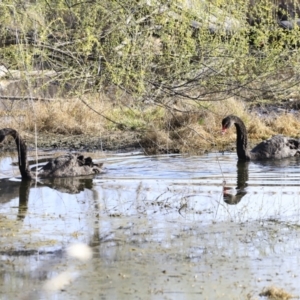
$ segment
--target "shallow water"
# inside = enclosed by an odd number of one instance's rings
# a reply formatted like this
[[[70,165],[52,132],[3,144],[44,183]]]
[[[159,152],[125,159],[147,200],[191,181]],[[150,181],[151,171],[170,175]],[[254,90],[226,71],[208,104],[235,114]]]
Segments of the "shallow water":
[[[262,288],[275,285],[296,296],[300,296],[299,272],[300,258],[300,159],[291,159],[278,162],[252,163],[237,163],[236,155],[215,153],[203,156],[160,156],[148,157],[135,153],[103,155],[95,153],[93,159],[105,162],[105,172],[93,178],[77,178],[21,183],[16,165],[12,165],[16,157],[0,157],[0,232],[1,236],[0,253],[0,299],[7,299],[178,299],[258,299]],[[94,256],[89,260],[81,261],[68,256],[65,250],[74,243],[83,243],[91,247]],[[58,280],[49,291],[49,281]]]

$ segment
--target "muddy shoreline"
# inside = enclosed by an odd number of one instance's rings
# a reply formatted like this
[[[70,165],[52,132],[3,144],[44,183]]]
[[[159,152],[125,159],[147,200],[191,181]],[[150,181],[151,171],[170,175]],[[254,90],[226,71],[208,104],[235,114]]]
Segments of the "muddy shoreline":
[[[129,151],[133,149],[141,149],[141,147],[137,133],[133,132],[116,132],[98,136],[84,135],[59,135],[51,133],[40,133],[36,139],[33,134],[25,137],[26,142],[29,150],[35,149],[37,143],[38,149],[47,151],[54,150],[79,151],[87,152],[98,151],[114,151],[118,152]],[[0,151],[15,151],[16,146],[14,142],[11,138],[9,138],[0,145]]]
[[[198,143],[193,145],[189,139],[185,140],[180,139],[181,133],[177,133],[176,128],[165,130],[155,129],[150,131],[128,130],[112,130],[105,133],[101,132],[93,134],[58,134],[47,132],[40,132],[35,136],[34,132],[25,132],[20,134],[26,141],[29,150],[34,150],[37,146],[38,150],[53,151],[57,150],[70,151],[90,152],[97,151],[102,151],[125,152],[135,150],[140,150],[145,152],[145,154],[155,154],[184,153],[191,152],[194,154],[201,154],[206,153],[211,150],[228,151],[235,151],[235,141],[231,143],[227,144],[223,142],[219,145],[213,142],[210,145],[206,143],[202,145]],[[258,116],[261,121],[268,123],[270,119],[275,119],[281,115],[289,114],[293,115],[297,114],[300,106],[300,101],[292,101],[287,103],[262,105],[252,105],[249,109],[249,115]],[[15,143],[12,138],[8,138],[4,142],[0,143],[0,151],[15,151]],[[203,138],[201,134],[194,137],[201,139]],[[258,141],[250,139],[250,144]],[[191,132],[196,130],[187,131],[186,135]],[[189,144],[188,148],[184,144]]]

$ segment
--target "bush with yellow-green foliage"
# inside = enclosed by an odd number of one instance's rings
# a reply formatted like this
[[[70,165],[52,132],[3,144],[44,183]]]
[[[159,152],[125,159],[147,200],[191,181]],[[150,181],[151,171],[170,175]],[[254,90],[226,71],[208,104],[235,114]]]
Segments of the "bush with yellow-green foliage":
[[[52,80],[57,82],[63,87],[65,83],[72,83],[72,94],[81,94],[92,90],[105,91],[106,86],[113,86],[132,95],[137,103],[146,100],[162,102],[166,96],[176,98],[188,98],[196,100],[214,100],[234,96],[246,97],[251,100],[257,97],[285,97],[295,85],[299,74],[299,54],[295,47],[299,44],[300,37],[298,28],[287,31],[277,26],[274,17],[274,0],[257,1],[251,12],[260,23],[251,26],[246,22],[249,15],[249,2],[243,0],[194,1],[181,0],[175,1],[143,1],[131,0],[95,1],[69,1],[57,0],[32,2],[23,0],[16,5],[15,1],[8,0],[0,4],[1,37],[0,48],[1,62],[8,68],[27,72],[34,69],[51,69],[57,73]]]

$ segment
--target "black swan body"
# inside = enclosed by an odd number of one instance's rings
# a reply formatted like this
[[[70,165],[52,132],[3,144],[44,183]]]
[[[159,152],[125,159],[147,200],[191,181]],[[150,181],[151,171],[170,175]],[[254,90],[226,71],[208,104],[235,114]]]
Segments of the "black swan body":
[[[243,122],[238,116],[230,115],[222,120],[222,133],[223,133],[234,124],[236,128],[237,139],[236,140],[237,155],[239,160],[253,160],[276,159],[281,159],[295,156],[300,154],[300,140],[288,137],[281,135],[276,135],[269,139],[262,142],[249,151],[247,147],[248,145],[248,141],[246,128]]]
[[[83,155],[79,154],[68,153],[64,155],[51,159],[47,164],[43,166],[38,170],[37,174],[33,174],[30,169],[27,157],[27,147],[25,141],[21,138],[19,134],[16,130],[9,128],[5,128],[0,130],[0,143],[4,140],[6,136],[12,136],[16,143],[18,154],[18,163],[20,172],[23,179],[31,179],[35,178],[35,175],[40,178],[70,177],[81,176],[93,175],[101,172],[101,168],[103,164],[94,164],[90,157],[85,158]]]

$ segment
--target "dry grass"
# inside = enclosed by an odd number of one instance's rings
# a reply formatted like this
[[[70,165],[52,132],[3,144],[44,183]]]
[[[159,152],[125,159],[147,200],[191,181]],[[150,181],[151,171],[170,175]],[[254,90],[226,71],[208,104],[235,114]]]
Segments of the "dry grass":
[[[83,135],[99,137],[104,133],[112,132],[117,133],[126,139],[126,131],[135,132],[145,152],[150,154],[157,153],[179,152],[184,153],[202,153],[213,148],[222,149],[227,145],[235,142],[236,136],[235,128],[230,129],[226,135],[221,135],[221,119],[230,114],[234,114],[240,117],[245,123],[251,140],[259,141],[270,137],[275,134],[282,134],[295,137],[300,136],[300,122],[297,114],[285,114],[270,116],[262,118],[254,114],[249,114],[247,108],[243,102],[232,99],[220,102],[208,102],[198,103],[185,101],[176,103],[176,108],[166,108],[155,106],[136,106],[127,99],[124,103],[118,103],[100,94],[83,98],[89,107],[79,99],[61,99],[45,102],[40,101],[34,102],[25,101],[1,102],[5,109],[0,109],[0,128],[7,127],[15,128],[24,136],[32,135],[36,130],[40,133],[71,135]],[[109,122],[109,118],[115,122]]]
[[[261,297],[268,297],[268,299],[277,300],[286,300],[294,298],[292,297],[294,296],[290,294],[282,289],[272,286],[273,287],[264,288],[262,292],[258,295]]]
[[[51,101],[23,101],[25,102],[17,101],[11,102],[7,100],[4,104],[7,109],[0,110],[0,127],[10,127],[15,128],[21,131],[34,131],[36,126],[38,132],[45,132],[68,135],[69,134],[80,134],[95,133],[104,130],[105,123],[102,118],[85,105],[83,103],[80,99],[58,99]],[[103,113],[107,108],[106,102],[99,100],[88,99],[89,104],[96,110]]]
[[[290,114],[282,114],[273,119],[270,123],[270,126],[276,133],[286,135],[293,136],[295,137],[300,136],[300,123],[298,118],[296,117],[300,117],[298,115]]]
[[[290,114],[274,115],[273,117],[263,118],[255,114],[249,114],[247,108],[243,102],[232,99],[220,102],[209,102],[201,103],[199,108],[195,103],[185,104],[184,108],[186,112],[173,112],[167,111],[159,130],[151,127],[148,132],[140,142],[147,152],[153,153],[168,152],[167,149],[171,152],[194,153],[201,153],[212,148],[223,149],[225,146],[235,142],[236,138],[236,132],[234,127],[225,135],[221,135],[221,120],[226,116],[230,114],[234,114],[240,117],[244,121],[248,131],[250,140],[257,142],[268,138],[276,134],[282,134],[295,137],[300,136],[300,122],[297,115]],[[152,139],[153,143],[148,142]],[[182,109],[182,106],[178,106]]]

